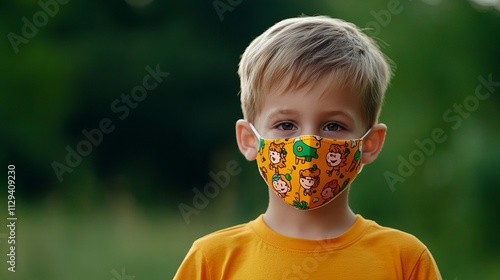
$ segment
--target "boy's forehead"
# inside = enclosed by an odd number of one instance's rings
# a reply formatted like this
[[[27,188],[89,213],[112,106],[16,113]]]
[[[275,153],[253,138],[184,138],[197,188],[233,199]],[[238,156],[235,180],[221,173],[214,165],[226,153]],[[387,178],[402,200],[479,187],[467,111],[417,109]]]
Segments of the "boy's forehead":
[[[295,97],[303,98],[308,101],[323,102],[335,102],[333,103],[349,101],[360,104],[361,100],[359,94],[350,86],[344,82],[334,80],[329,77],[323,77],[304,84],[299,85],[288,82],[290,81],[280,82],[276,82],[263,89],[261,100],[263,104],[267,101],[278,99],[283,101],[283,105],[287,103],[287,101]]]
[[[333,83],[328,79],[321,79],[316,82],[308,84],[298,88],[291,87],[282,83],[278,83],[270,87],[264,91],[258,106],[257,115],[266,118],[271,116],[288,115],[298,115],[311,110],[322,112],[336,111],[341,112],[348,111],[351,118],[363,118],[360,99],[360,95],[353,91],[348,87]]]
[[[327,73],[326,74],[312,73],[302,76],[297,76],[287,75],[279,79],[269,76],[267,81],[262,84],[262,96],[275,95],[284,95],[301,93],[306,95],[313,92],[318,98],[321,98],[332,93],[332,91],[341,91],[352,96],[352,97],[360,95],[354,89],[353,81],[348,78],[342,73]]]

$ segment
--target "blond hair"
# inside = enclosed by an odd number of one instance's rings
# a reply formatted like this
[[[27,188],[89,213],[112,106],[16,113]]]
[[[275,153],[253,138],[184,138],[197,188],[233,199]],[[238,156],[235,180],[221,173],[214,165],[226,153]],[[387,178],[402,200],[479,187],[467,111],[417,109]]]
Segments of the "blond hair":
[[[376,43],[353,24],[345,21],[324,16],[304,17],[281,20],[252,41],[243,54],[240,61],[238,71],[241,89],[240,94],[242,110],[244,118],[252,122],[260,111],[261,103],[266,94],[273,86],[282,85],[284,91],[303,88],[312,85],[320,79],[325,77],[329,79],[329,83],[350,89],[360,96],[363,121],[370,126],[377,122],[384,95],[390,80],[391,74],[390,60],[379,50]]]

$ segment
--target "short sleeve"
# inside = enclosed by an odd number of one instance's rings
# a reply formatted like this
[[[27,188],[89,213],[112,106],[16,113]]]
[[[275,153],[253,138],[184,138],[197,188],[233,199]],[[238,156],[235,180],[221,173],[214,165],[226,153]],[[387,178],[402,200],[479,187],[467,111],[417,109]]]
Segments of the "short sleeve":
[[[409,280],[442,280],[441,276],[436,263],[430,252],[426,248],[422,253],[419,258],[410,275]]]
[[[174,280],[193,279],[193,280],[202,279],[210,279],[207,263],[206,259],[202,252],[195,242],[190,249],[187,254],[177,271],[174,277]]]

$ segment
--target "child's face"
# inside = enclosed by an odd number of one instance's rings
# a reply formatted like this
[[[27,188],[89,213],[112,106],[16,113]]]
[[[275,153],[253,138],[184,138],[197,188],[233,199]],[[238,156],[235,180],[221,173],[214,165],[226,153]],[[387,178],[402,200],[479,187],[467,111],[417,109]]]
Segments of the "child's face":
[[[326,157],[327,164],[330,166],[336,166],[340,164],[341,162],[341,154],[339,153],[329,152]]]
[[[295,137],[301,135],[316,135],[329,138],[338,139],[352,139],[361,137],[367,130],[363,123],[362,117],[361,106],[358,96],[346,89],[342,89],[328,84],[325,79],[320,79],[313,87],[276,94],[271,89],[271,93],[267,94],[263,101],[261,108],[254,121],[254,125],[264,138],[273,139]]]
[[[312,177],[306,176],[308,177],[301,177],[299,180],[301,186],[306,189],[309,189],[313,187],[315,182],[315,179]]]
[[[327,188],[323,189],[321,194],[323,198],[324,199],[333,198],[334,194],[333,193],[333,189],[331,188]]]
[[[280,193],[286,193],[288,190],[288,186],[286,182],[281,179],[280,179],[276,181],[273,181],[273,187]]]
[[[270,151],[269,154],[270,161],[274,164],[275,164],[279,163],[281,158],[281,154],[276,151]]]

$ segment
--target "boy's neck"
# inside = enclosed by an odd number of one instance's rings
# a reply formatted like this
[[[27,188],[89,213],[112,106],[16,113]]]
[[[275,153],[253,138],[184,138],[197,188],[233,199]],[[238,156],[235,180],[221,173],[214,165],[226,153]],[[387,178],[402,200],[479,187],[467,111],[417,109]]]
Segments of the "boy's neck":
[[[264,215],[264,221],[272,230],[283,235],[297,238],[308,239],[324,239],[337,237],[346,232],[355,222],[356,216],[350,208],[348,204],[348,189],[328,204],[314,210],[297,210],[286,204],[269,189],[270,203]]]

